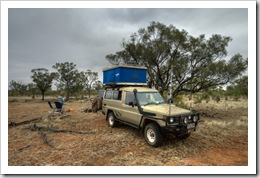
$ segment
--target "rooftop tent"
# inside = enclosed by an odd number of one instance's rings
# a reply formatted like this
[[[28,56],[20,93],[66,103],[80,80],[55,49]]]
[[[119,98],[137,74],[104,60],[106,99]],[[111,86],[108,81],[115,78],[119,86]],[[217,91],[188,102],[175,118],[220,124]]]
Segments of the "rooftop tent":
[[[115,66],[104,68],[103,71],[103,84],[106,85],[147,85],[146,80],[146,72],[147,68],[145,67],[130,66],[122,65],[117,65],[119,66]]]

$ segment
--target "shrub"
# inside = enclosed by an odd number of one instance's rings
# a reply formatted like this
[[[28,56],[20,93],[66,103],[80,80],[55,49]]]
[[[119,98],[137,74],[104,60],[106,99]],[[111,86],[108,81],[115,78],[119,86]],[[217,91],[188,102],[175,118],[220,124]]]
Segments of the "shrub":
[[[174,97],[173,101],[176,105],[180,105],[183,104],[183,96],[181,95],[176,95],[178,96]]]
[[[13,103],[14,102],[18,102],[20,100],[16,99],[9,99],[9,101],[7,102]]]

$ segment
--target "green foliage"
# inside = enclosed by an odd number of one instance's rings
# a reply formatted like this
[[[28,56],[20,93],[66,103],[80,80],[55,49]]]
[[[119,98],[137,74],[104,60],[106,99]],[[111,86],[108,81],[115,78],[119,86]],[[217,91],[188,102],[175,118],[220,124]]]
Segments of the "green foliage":
[[[84,98],[87,91],[89,98],[91,94],[97,94],[97,90],[102,89],[102,82],[98,80],[98,72],[92,72],[90,69],[85,72],[80,72],[76,69],[76,65],[72,63],[66,62],[64,63],[57,63],[52,67],[58,71],[50,74],[47,69],[43,68],[38,68],[31,71],[33,74],[31,77],[34,83],[24,84],[20,82],[12,80],[9,84],[9,91],[8,95],[11,96],[28,95],[28,96],[32,95],[32,99],[36,98],[38,93],[42,94],[42,101],[45,95],[52,96],[57,96],[59,95],[66,96],[66,101],[68,101],[70,96],[74,96],[77,98]],[[55,84],[57,88],[57,91],[52,91],[51,88],[53,79],[57,80]],[[9,102],[15,102],[15,100],[13,101],[10,100]]]
[[[234,98],[234,100],[238,100],[240,97],[245,96],[243,97],[248,97],[248,76],[241,76],[243,77],[239,78],[232,83],[231,84],[231,85],[227,87],[227,91],[228,95],[233,96]]]
[[[201,103],[202,101],[206,101],[207,104],[210,100],[213,100],[217,102],[217,103],[224,97],[226,97],[226,92],[221,87],[217,88],[213,87],[215,88],[210,88],[206,91],[203,91],[195,94],[194,96],[195,100],[195,104],[197,103]]]
[[[183,100],[183,96],[182,95],[178,95],[173,98],[173,103],[174,101],[175,105],[179,106],[183,106],[184,104]]]
[[[76,68],[76,64],[67,62],[63,63],[56,63],[55,65],[51,66],[58,71],[56,74],[56,79],[58,82],[58,86],[60,90],[65,90],[66,94],[66,101],[68,101],[70,96],[71,95],[83,89],[84,85],[83,87],[82,77],[83,75],[82,71],[81,74]]]
[[[57,96],[62,95],[60,96],[65,96],[65,92],[63,91],[49,90],[47,91],[46,92],[46,96]]]
[[[210,94],[207,92],[202,92],[201,96],[201,100],[205,100],[208,101],[210,100]]]
[[[47,90],[51,88],[53,79],[54,79],[56,75],[55,73],[51,73],[47,70],[49,69],[41,68],[37,68],[30,71],[34,74],[30,77],[32,78],[35,84],[36,85],[32,84],[29,85],[29,90],[33,93],[33,97],[35,93],[35,86],[41,91],[42,96],[42,100],[44,100],[44,95]]]
[[[95,88],[96,85],[99,84],[100,81],[98,81],[98,73],[96,72],[92,72],[91,70],[87,70],[87,72],[82,73],[82,81],[90,99],[91,92],[93,88]]]
[[[33,100],[34,99],[36,94],[37,94],[37,88],[35,84],[31,83],[30,82],[27,86],[27,89],[28,95],[32,95]]]
[[[9,91],[9,95],[11,96],[15,96],[22,95],[26,94],[27,86],[21,82],[17,81],[11,80],[9,84],[10,89]]]
[[[103,83],[99,80],[95,82],[93,86],[95,89],[97,91],[103,88],[102,84]]]
[[[201,97],[197,96],[196,95],[194,102],[194,104],[201,103],[203,99]]]
[[[148,67],[147,68],[148,80],[149,85],[153,86],[157,89],[161,88],[163,92],[168,90],[170,83],[174,84],[173,96],[177,96],[181,91],[194,93],[203,91],[209,88],[227,84],[238,76],[247,69],[247,59],[243,59],[241,55],[237,54],[229,60],[225,60],[224,58],[227,54],[226,48],[232,39],[231,37],[222,36],[217,34],[212,35],[209,39],[205,39],[205,35],[201,35],[198,37],[194,37],[190,35],[184,30],[180,30],[171,25],[167,26],[158,22],[152,22],[146,29],[142,28],[136,33],[130,36],[130,40],[122,43],[123,50],[106,56],[106,59],[111,63],[115,65],[120,64],[128,64]]]
[[[12,103],[20,101],[17,99],[9,99],[8,102]]]

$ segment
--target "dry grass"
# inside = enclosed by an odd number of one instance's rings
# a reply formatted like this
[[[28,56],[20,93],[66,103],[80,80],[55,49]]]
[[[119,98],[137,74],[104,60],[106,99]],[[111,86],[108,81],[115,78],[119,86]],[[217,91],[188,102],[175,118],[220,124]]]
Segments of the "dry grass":
[[[199,103],[193,106],[202,113],[201,120],[198,130],[191,134],[190,138],[184,140],[178,139],[170,135],[166,137],[163,145],[158,148],[153,148],[147,145],[141,132],[129,126],[120,124],[117,128],[110,129],[101,112],[95,113],[86,113],[82,111],[90,106],[91,102],[84,102],[72,101],[65,104],[66,108],[73,108],[73,112],[66,112],[60,116],[56,115],[52,116],[48,114],[49,109],[47,102],[43,102],[38,100],[27,102],[19,99],[13,102],[9,102],[9,116],[8,120],[14,122],[19,122],[39,117],[42,119],[34,123],[40,126],[50,127],[56,129],[63,129],[90,132],[94,132],[90,134],[52,133],[46,131],[46,137],[49,142],[49,145],[43,142],[39,132],[35,132],[28,130],[29,124],[8,128],[8,165],[13,166],[53,165],[86,166],[138,166],[142,165],[146,166],[151,165],[161,166],[168,165],[174,166],[193,165],[247,165],[247,122],[248,118],[247,113],[247,101],[230,102],[228,110],[223,109],[224,106],[222,102]],[[225,155],[225,151],[233,152],[229,155]]]
[[[204,123],[206,127],[211,128],[211,129],[217,127],[217,129],[223,129],[232,127],[232,129],[239,129],[243,128],[247,129],[248,125],[248,118],[244,116],[242,116],[236,120],[226,121],[225,119],[224,121],[220,120],[208,120],[204,122],[206,123]]]

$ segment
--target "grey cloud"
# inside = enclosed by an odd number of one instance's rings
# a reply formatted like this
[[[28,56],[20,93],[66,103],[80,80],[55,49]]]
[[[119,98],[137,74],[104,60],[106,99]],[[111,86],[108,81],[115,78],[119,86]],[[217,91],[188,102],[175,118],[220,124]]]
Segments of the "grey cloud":
[[[241,53],[247,57],[247,23],[247,9],[176,9],[172,8],[156,9],[140,8],[125,9],[113,8],[115,9],[98,8],[90,9],[86,8],[72,9],[22,9],[9,9],[8,30],[9,34],[8,38],[9,44],[8,48],[9,60],[8,69],[9,81],[13,79],[30,82],[31,70],[39,67],[43,67],[51,70],[52,66],[57,62],[74,62],[79,70],[85,70],[90,69],[98,71],[102,81],[102,69],[110,64],[105,59],[105,55],[113,53],[122,49],[120,45],[123,39],[128,39],[132,33],[136,32],[141,28],[147,27],[151,21],[157,21],[169,25],[171,24],[180,29],[184,29],[192,35],[197,36],[204,33],[208,37],[215,33],[219,33],[223,35],[231,36],[233,40],[229,47],[229,54]]]

